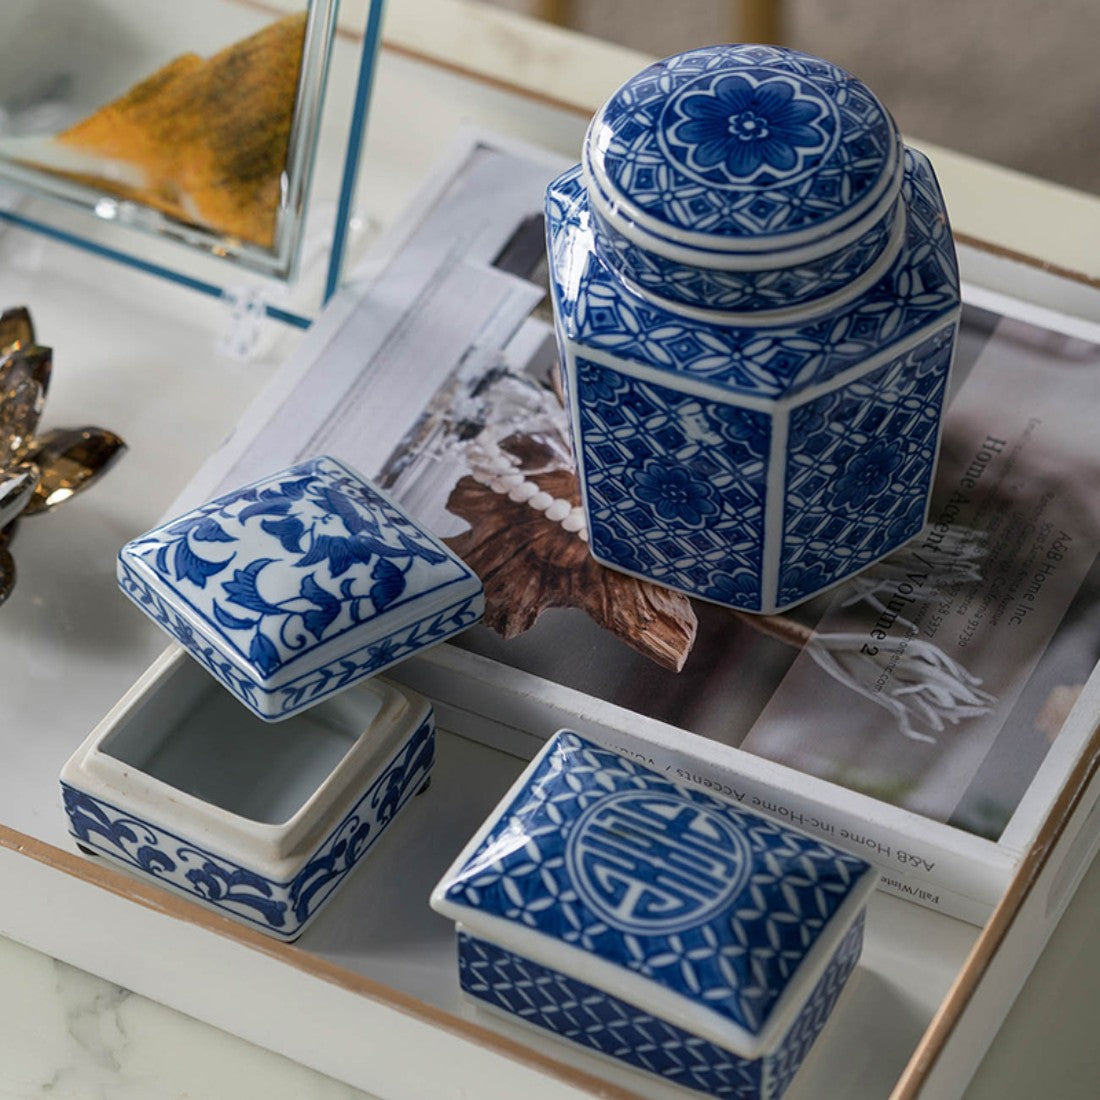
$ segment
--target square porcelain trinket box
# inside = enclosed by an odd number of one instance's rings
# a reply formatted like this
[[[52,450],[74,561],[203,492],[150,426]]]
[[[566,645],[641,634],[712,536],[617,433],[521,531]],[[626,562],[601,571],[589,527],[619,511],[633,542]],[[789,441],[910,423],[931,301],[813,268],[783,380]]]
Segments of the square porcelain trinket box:
[[[166,652],[107,715],[62,769],[61,786],[71,833],[85,851],[108,858],[282,940],[297,937],[397,814],[429,780],[434,754],[434,720],[427,700],[374,674],[480,620],[483,608],[482,583],[464,563],[368,482],[334,459],[322,456],[220,497],[130,542],[119,554],[119,582],[125,593],[185,647]]]
[[[550,740],[440,881],[432,895],[431,906],[456,922],[460,983],[466,993],[493,1008],[680,1086],[735,1100],[782,1095],[826,1021],[861,953],[866,901],[878,878],[868,863],[789,827],[685,787],[567,730]]]

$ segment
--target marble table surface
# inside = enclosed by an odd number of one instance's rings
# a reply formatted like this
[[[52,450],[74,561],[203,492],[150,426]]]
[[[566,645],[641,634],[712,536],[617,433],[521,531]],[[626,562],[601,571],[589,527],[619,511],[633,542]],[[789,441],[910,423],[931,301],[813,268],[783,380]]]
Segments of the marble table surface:
[[[0,937],[0,1096],[6,1100],[205,1100],[371,1100],[367,1094],[12,941]],[[1100,931],[1094,917],[1100,910],[1100,862],[1092,867],[965,1095],[965,1100],[1021,1100],[1044,1096],[1064,1100],[1094,1100],[1100,1078],[1100,1051],[1096,1043],[1095,989],[1100,983]]]

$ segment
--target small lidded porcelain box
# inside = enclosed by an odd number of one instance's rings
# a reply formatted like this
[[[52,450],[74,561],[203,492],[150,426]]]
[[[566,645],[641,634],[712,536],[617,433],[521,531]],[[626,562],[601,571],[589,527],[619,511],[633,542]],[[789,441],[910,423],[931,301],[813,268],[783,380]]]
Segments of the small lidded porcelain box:
[[[860,956],[866,902],[877,878],[868,863],[800,832],[695,790],[678,787],[659,774],[566,730],[554,736],[452,865],[431,896],[432,907],[457,923],[460,984],[466,993],[513,1017],[682,1086],[737,1100],[781,1096],[819,1033]]]
[[[319,457],[220,497],[128,543],[118,555],[121,589],[184,646],[165,653],[96,728],[61,771],[63,797],[71,832],[85,851],[108,857],[276,937],[294,939],[399,811],[428,781],[434,757],[434,721],[428,701],[375,673],[474,624],[483,614],[482,584],[472,570],[367,481],[333,458]]]
[[[878,560],[917,534],[926,519],[960,307],[956,257],[942,196],[928,159],[903,144],[891,116],[864,84],[827,61],[777,46],[735,45],[702,48],[659,61],[626,82],[592,119],[579,164],[549,185],[546,204],[550,282],[591,552],[600,562],[698,597],[746,611],[772,613],[804,601]]]

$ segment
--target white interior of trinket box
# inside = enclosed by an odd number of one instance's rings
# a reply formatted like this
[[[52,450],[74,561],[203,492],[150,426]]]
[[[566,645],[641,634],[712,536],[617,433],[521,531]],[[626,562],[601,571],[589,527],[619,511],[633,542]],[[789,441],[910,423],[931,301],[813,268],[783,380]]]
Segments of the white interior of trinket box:
[[[61,781],[182,833],[190,840],[204,840],[263,869],[277,880],[289,877],[358,799],[379,770],[424,716],[403,692],[384,680],[368,680],[278,724],[268,723],[251,714],[181,648],[167,649],[86,739],[62,770]]]

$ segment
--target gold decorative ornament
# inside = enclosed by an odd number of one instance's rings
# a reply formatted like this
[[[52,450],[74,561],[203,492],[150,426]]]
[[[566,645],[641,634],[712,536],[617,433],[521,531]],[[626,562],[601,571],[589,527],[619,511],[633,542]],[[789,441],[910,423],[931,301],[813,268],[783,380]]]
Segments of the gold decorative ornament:
[[[54,429],[37,435],[37,427],[44,406],[52,370],[52,349],[37,344],[29,311],[23,306],[0,314],[0,604],[6,600],[15,585],[16,572],[10,546],[19,518],[49,511],[102,476],[127,448],[122,439],[111,431],[93,426]]]

